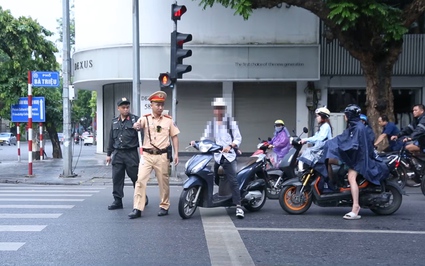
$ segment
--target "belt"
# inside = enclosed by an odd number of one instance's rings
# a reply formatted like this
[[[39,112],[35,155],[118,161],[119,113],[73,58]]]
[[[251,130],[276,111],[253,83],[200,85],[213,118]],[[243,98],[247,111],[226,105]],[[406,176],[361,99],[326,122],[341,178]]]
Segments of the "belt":
[[[118,148],[115,150],[120,151],[128,151],[137,150],[138,147],[134,147],[132,148]]]
[[[167,149],[166,148],[164,149],[159,150],[155,149],[147,149],[143,148],[143,151],[153,155],[160,155],[167,152]]]

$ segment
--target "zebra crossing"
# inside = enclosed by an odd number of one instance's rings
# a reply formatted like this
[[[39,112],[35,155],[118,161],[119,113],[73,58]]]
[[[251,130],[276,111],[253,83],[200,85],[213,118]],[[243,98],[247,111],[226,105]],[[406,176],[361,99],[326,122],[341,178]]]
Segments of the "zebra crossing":
[[[0,184],[0,254],[4,251],[17,251],[27,243],[20,239],[14,242],[13,237],[13,232],[40,232],[47,227],[50,219],[58,219],[68,210],[72,209],[78,204],[98,193],[106,187],[56,186],[35,185],[17,184]],[[7,233],[7,239],[12,241],[5,241]]]

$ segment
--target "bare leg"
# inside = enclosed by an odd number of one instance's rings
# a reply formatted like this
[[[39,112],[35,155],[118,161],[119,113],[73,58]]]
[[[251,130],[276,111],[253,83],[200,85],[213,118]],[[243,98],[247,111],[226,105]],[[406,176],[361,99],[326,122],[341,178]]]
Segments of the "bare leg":
[[[352,212],[358,215],[359,211],[360,211],[359,200],[359,190],[358,185],[356,181],[357,175],[358,174],[355,170],[351,169],[349,169],[348,174],[348,180],[350,185],[353,202],[352,208]]]
[[[406,148],[409,152],[414,153],[420,153],[420,148],[417,146],[413,144],[409,144],[405,146],[407,147]]]
[[[337,182],[336,178],[333,177],[333,174],[332,165],[338,165],[338,161],[339,160],[330,158],[329,160],[328,158],[328,165],[327,163],[328,170],[328,174],[329,180],[331,184],[332,187],[337,187],[338,182]]]

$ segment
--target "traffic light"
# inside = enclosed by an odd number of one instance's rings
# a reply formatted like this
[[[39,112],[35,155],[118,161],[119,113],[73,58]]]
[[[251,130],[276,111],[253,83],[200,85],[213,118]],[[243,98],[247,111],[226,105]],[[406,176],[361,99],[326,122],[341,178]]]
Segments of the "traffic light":
[[[160,88],[172,88],[174,87],[174,83],[170,76],[168,72],[166,73],[160,73],[159,78]]]
[[[187,34],[181,33],[177,31],[177,20],[180,20],[182,15],[187,11],[186,7],[184,5],[180,6],[172,3],[171,10],[171,17],[174,22],[176,26],[174,31],[171,34],[171,49],[170,68],[170,72],[171,78],[175,80],[182,77],[183,74],[191,71],[193,66],[183,64],[183,59],[192,56],[192,50],[187,49],[183,49],[183,44],[192,41],[192,34]]]
[[[183,59],[192,56],[192,50],[187,49],[183,49],[183,44],[192,40],[192,34],[186,34],[180,33],[174,30],[171,34],[171,61],[170,59],[171,67],[171,78],[182,78],[183,74],[191,71],[193,66],[183,64]]]
[[[176,4],[172,4],[171,15],[171,19],[175,22],[177,22],[177,20],[180,20],[182,15],[187,11],[187,9],[184,5],[180,6]]]

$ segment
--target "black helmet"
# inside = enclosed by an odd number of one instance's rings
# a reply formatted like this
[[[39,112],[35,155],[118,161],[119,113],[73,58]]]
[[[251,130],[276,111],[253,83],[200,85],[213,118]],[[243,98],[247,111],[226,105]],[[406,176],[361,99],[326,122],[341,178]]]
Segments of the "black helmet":
[[[352,120],[353,118],[360,117],[361,112],[361,108],[358,106],[354,104],[350,104],[345,108],[344,113],[346,116],[348,120]]]

